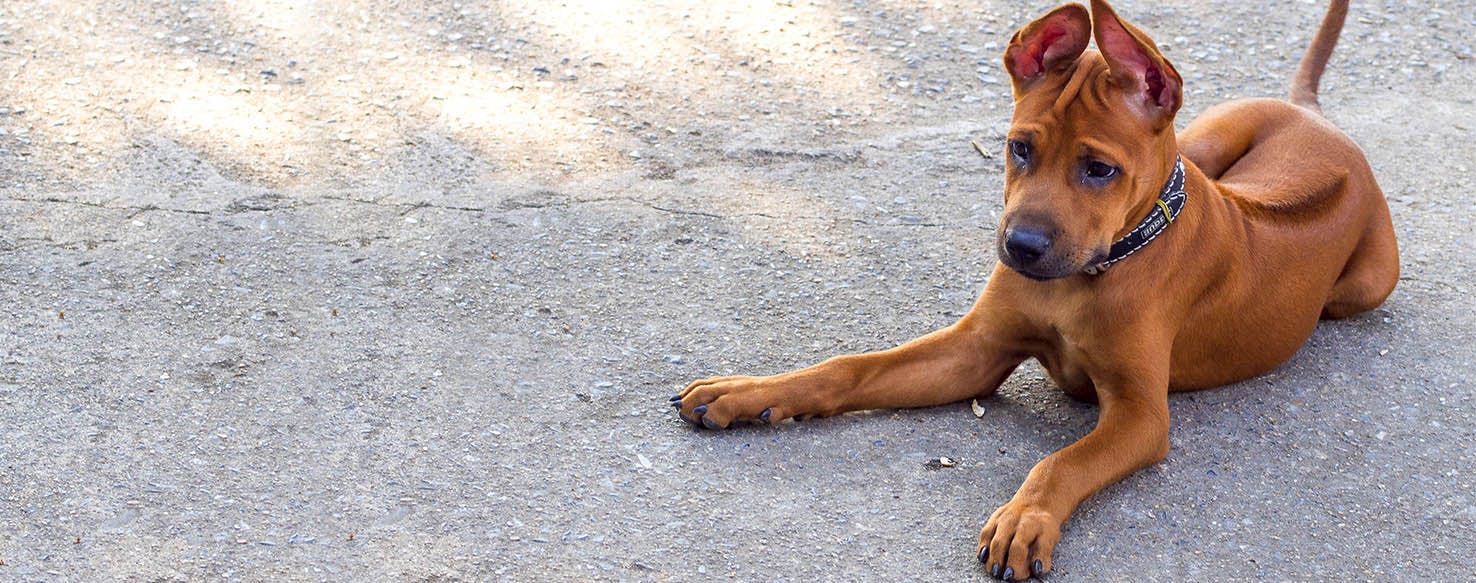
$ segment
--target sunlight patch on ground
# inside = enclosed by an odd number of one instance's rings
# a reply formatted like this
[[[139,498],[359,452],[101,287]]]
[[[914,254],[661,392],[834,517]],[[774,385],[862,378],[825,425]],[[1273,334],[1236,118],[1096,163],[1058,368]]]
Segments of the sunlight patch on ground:
[[[130,147],[153,135],[179,141],[244,179],[274,188],[323,179],[360,180],[385,168],[420,136],[433,132],[466,144],[494,168],[549,176],[625,170],[658,160],[665,139],[707,143],[715,151],[746,125],[763,125],[767,116],[795,113],[818,129],[836,121],[839,110],[858,121],[887,106],[876,80],[876,55],[852,46],[842,7],[783,2],[715,3],[686,0],[658,4],[629,0],[392,6],[371,0],[328,2],[258,0],[178,6],[162,4],[122,13],[97,0],[74,2],[15,2],[0,8],[0,21],[46,22],[23,30],[0,66],[0,76],[9,76],[3,101],[30,107],[24,126],[6,129],[39,145],[34,161],[58,176],[82,176],[115,163]],[[697,120],[696,127],[677,127],[670,119]]]

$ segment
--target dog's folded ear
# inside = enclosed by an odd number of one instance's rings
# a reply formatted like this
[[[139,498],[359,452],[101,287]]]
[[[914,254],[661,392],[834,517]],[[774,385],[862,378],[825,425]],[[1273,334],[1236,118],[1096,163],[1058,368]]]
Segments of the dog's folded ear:
[[[1005,67],[1011,76],[1016,94],[1047,74],[1060,70],[1076,60],[1085,49],[1091,38],[1091,22],[1089,13],[1083,5],[1073,3],[1061,6],[1017,31],[1011,39],[1004,56]]]
[[[1125,92],[1131,106],[1148,119],[1157,122],[1170,121],[1182,103],[1182,78],[1149,37],[1133,26],[1121,20],[1104,0],[1091,0],[1094,31],[1097,46],[1108,65],[1114,83]]]

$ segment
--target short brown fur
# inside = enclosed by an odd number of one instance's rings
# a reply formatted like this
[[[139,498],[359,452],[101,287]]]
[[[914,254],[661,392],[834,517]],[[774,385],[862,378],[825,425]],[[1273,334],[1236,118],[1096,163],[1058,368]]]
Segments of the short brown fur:
[[[1182,80],[1146,35],[1120,20],[1105,2],[1095,0],[1090,14],[1080,5],[1066,5],[1018,32],[1005,53],[1016,96],[1011,141],[1029,140],[1030,157],[1009,157],[1001,231],[1001,261],[971,311],[952,325],[890,350],[833,358],[812,367],[772,376],[708,378],[691,383],[676,399],[682,418],[713,429],[741,420],[778,421],[858,410],[927,406],[990,396],[1022,360],[1035,357],[1069,395],[1100,403],[1099,425],[1082,439],[1039,462],[1011,501],[993,513],[981,532],[976,550],[994,575],[1022,578],[1048,571],[1061,526],[1080,502],[1103,487],[1168,455],[1168,393],[1213,387],[1254,377],[1283,363],[1302,346],[1320,319],[1347,317],[1379,306],[1398,282],[1398,254],[1388,207],[1360,148],[1316,111],[1316,87],[1342,22],[1340,13],[1327,17],[1295,83],[1299,105],[1272,99],[1241,100],[1211,108],[1177,135],[1172,131]],[[1097,276],[1082,272],[1150,211],[1179,154],[1185,161],[1187,202],[1181,214],[1151,244]],[[1052,241],[1046,256],[1027,266],[1011,259],[1004,243],[1011,229],[1026,223],[1046,225]],[[1086,187],[1078,169],[1086,158],[1110,162],[1121,169],[1114,181]],[[1102,52],[1084,49],[1087,34],[1094,35]]]

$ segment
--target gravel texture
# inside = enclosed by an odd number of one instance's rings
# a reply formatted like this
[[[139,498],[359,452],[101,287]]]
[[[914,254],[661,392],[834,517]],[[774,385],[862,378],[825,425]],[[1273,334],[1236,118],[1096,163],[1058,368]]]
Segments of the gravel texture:
[[[1050,2],[861,0],[846,2],[385,2],[6,0],[0,14],[0,580],[797,581],[956,581],[984,579],[971,554],[978,529],[1036,461],[1089,430],[1096,409],[1066,398],[1033,367],[1022,368],[976,418],[968,404],[715,432],[692,430],[673,415],[665,399],[689,380],[714,374],[779,372],[839,353],[885,348],[949,323],[969,307],[991,268],[1003,167],[968,144],[1000,150],[1011,106],[999,55],[1013,30],[1050,7]],[[1171,456],[1088,500],[1067,525],[1051,581],[1476,579],[1474,286],[1476,20],[1466,0],[1356,2],[1323,88],[1323,109],[1365,147],[1390,201],[1402,247],[1404,279],[1383,308],[1322,327],[1292,361],[1264,378],[1174,398]],[[1235,96],[1279,96],[1324,7],[1320,2],[1119,1],[1117,10],[1155,36],[1187,80],[1184,122],[1209,105]]]

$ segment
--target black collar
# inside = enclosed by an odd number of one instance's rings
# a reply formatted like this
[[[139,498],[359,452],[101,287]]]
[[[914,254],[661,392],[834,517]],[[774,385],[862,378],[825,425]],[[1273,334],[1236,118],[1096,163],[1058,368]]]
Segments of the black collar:
[[[1103,261],[1085,268],[1084,272],[1089,275],[1100,274],[1113,264],[1129,256],[1149,243],[1180,215],[1187,198],[1184,188],[1185,174],[1182,158],[1177,156],[1173,172],[1155,201],[1155,205],[1133,230],[1112,245],[1108,257]]]

